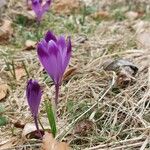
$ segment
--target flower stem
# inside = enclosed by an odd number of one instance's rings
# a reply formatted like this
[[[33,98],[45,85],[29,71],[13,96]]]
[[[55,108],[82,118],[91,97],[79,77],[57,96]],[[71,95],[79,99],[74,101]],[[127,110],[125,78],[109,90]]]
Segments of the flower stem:
[[[39,128],[38,123],[38,121],[37,116],[34,116],[34,120],[36,128],[41,139],[42,139],[42,135]]]
[[[57,108],[59,94],[59,84],[55,84],[55,104]]]
[[[45,131],[44,126],[43,127],[42,123],[38,117],[38,121],[43,131]]]

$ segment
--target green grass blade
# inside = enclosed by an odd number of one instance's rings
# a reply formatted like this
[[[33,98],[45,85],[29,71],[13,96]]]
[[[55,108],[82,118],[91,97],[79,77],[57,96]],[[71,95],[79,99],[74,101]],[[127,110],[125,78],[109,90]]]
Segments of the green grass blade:
[[[49,101],[45,101],[45,106],[47,115],[51,129],[51,131],[54,137],[56,136],[57,128],[56,127],[56,123],[55,116],[52,109],[52,106]]]

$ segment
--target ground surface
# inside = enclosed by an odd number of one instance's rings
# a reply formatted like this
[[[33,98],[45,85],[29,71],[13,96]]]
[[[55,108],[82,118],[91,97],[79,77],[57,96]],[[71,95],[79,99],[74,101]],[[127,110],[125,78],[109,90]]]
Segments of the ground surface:
[[[97,149],[124,150],[150,150],[150,56],[150,1],[138,0],[129,1],[127,0],[103,0],[99,2],[95,0],[80,4],[70,1],[69,7],[60,2],[54,2],[52,8],[44,17],[38,30],[40,30],[39,38],[42,38],[47,30],[51,30],[58,35],[62,34],[66,36],[70,35],[72,40],[73,50],[69,69],[65,75],[63,83],[61,87],[60,100],[58,111],[59,116],[58,123],[59,132],[57,138],[68,142],[73,149],[88,149],[92,150]],[[26,102],[25,91],[27,79],[32,78],[37,78],[42,85],[44,90],[43,99],[48,99],[53,100],[54,96],[54,87],[52,82],[47,74],[42,68],[38,60],[35,46],[31,42],[37,42],[37,27],[36,22],[27,12],[27,8],[25,2],[14,0],[10,0],[7,4],[6,8],[1,9],[1,26],[4,20],[9,20],[12,24],[12,29],[8,28],[10,37],[4,40],[0,39],[0,84],[3,91],[8,90],[7,95],[1,92],[4,96],[0,101],[0,149],[10,148],[11,149],[36,149],[42,142],[33,138],[24,139],[24,128],[28,123],[32,123],[33,121]],[[111,68],[108,72],[103,65],[107,61],[124,59],[130,61],[138,68],[138,72],[132,77],[128,77],[129,83],[125,82],[120,82],[118,78],[120,71]],[[45,127],[48,125],[43,104],[41,104],[40,114],[40,118]],[[25,44],[29,39],[32,49]],[[13,33],[9,30],[13,29]]]

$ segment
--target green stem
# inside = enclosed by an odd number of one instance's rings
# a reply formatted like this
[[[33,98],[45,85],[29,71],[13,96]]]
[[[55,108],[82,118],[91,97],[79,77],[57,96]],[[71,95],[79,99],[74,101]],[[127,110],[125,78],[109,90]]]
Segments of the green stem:
[[[50,103],[47,101],[45,101],[45,106],[47,115],[49,122],[49,124],[51,128],[51,133],[53,134],[54,138],[57,132],[56,121],[56,117],[54,113],[56,112],[54,111],[53,111],[51,103]]]

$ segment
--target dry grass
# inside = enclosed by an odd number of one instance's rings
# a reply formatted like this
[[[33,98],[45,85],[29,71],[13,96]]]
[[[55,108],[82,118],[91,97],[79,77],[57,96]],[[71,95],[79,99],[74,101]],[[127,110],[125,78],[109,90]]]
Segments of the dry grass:
[[[91,22],[88,26],[94,27],[94,32],[90,33],[83,31],[82,34],[71,32],[73,45],[73,54],[70,65],[77,68],[75,74],[70,77],[69,80],[62,82],[59,107],[58,111],[60,120],[58,124],[59,128],[59,132],[57,138],[61,140],[67,140],[74,149],[99,150],[123,150],[121,149],[129,150],[133,149],[142,150],[150,148],[150,118],[150,67],[149,63],[150,57],[149,48],[138,48],[136,41],[136,32],[132,28],[136,21],[129,22],[128,20],[118,21],[111,20],[107,21],[102,21],[98,24],[95,20],[92,23],[90,17],[85,24]],[[25,90],[27,77],[23,77],[21,80],[16,82],[13,78],[8,76],[7,74],[5,62],[1,58],[0,62],[1,65],[0,70],[2,80],[10,85],[10,90],[9,95],[3,103],[1,104],[5,106],[5,111],[3,114],[7,117],[9,122],[0,129],[1,140],[5,141],[8,139],[12,139],[9,141],[15,141],[13,145],[18,149],[29,149],[30,145],[34,149],[32,146],[39,146],[41,142],[31,139],[25,140],[21,138],[22,133],[22,129],[14,127],[15,122],[20,121],[24,124],[32,121],[32,119],[26,103]],[[38,79],[43,86],[44,90],[44,98],[53,99],[54,93],[54,88],[51,81],[40,66],[35,51],[24,52],[19,50],[12,44],[0,47],[0,53],[2,58],[13,59],[17,65],[21,64],[22,60],[24,61],[30,76]],[[114,58],[125,58],[131,61],[139,67],[138,73],[136,76],[136,82],[124,89],[118,88],[116,92],[116,73],[104,71],[102,64],[108,59]],[[88,132],[86,135],[75,133],[75,126],[83,119],[91,120],[94,125],[93,130]],[[40,113],[40,117],[43,124],[47,125],[46,115],[42,104]],[[53,29],[59,32],[63,29],[59,29],[59,24]],[[83,44],[79,42],[81,38],[85,39],[85,34],[87,38]],[[34,27],[33,25],[30,32],[34,31]],[[16,35],[20,36],[17,31]],[[12,50],[13,54],[9,55]]]

